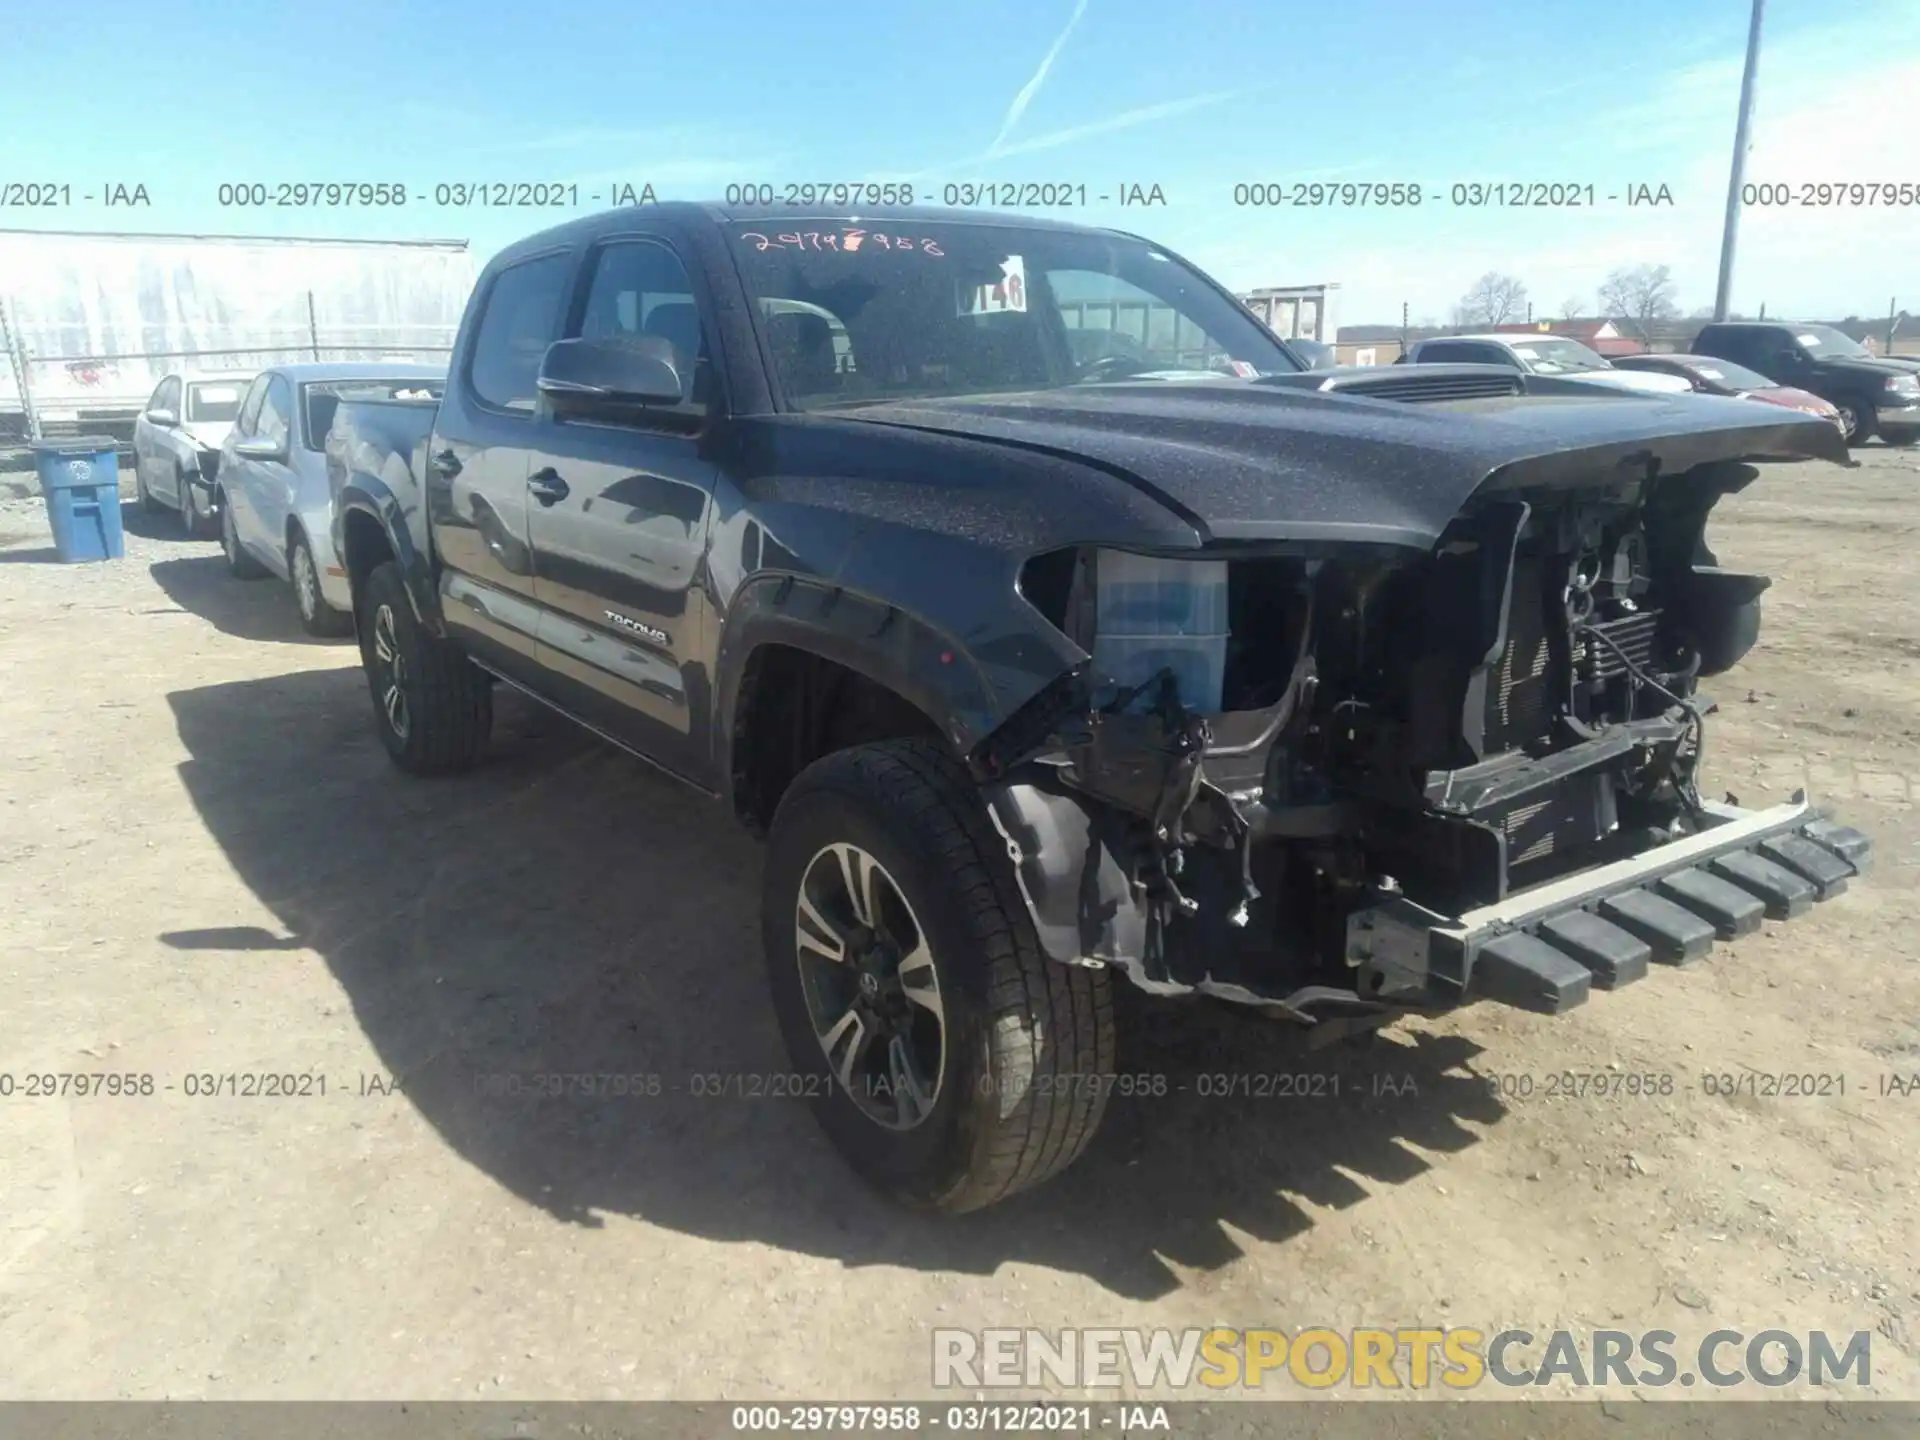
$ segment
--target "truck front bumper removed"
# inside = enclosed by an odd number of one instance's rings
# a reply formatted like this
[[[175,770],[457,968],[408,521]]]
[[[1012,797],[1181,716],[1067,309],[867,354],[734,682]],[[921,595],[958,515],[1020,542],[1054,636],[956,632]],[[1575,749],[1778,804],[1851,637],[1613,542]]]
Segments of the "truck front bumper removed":
[[[1789,920],[1846,889],[1849,879],[1869,869],[1872,842],[1859,831],[1837,824],[1797,794],[1792,802],[1760,811],[1709,803],[1709,828],[1629,858],[1574,874],[1456,916],[1439,915],[1395,894],[1353,914],[1347,923],[1348,961],[1357,968],[1357,995],[1389,1005],[1443,1008],[1483,999],[1541,1013],[1558,1013],[1585,1002],[1592,987],[1611,989],[1642,978],[1652,963],[1684,965],[1704,955],[1715,942],[1753,933],[1765,918]]]

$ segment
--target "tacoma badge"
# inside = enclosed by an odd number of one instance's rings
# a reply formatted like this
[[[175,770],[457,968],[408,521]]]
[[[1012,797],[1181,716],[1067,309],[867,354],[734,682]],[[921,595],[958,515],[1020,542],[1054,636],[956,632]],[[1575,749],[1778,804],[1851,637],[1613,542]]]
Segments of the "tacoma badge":
[[[608,609],[602,612],[607,619],[614,624],[639,635],[658,645],[665,646],[670,643],[670,638],[666,632]]]

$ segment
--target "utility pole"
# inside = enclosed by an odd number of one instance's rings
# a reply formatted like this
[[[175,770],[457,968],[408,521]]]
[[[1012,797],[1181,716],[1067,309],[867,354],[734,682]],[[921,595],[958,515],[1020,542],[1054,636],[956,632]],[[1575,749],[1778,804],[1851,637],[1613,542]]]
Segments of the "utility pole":
[[[1737,230],[1744,176],[1763,17],[1764,0],[1752,0],[1751,18],[1742,80],[1720,259],[1714,316],[1715,321],[1726,321],[1729,308]]]

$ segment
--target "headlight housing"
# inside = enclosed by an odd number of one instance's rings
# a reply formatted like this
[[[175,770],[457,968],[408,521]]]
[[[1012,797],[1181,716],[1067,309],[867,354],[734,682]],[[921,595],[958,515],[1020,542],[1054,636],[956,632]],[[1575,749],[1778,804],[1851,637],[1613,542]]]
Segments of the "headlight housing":
[[[1890,392],[1905,394],[1920,394],[1920,376],[1908,375],[1894,375],[1886,378],[1883,388]]]

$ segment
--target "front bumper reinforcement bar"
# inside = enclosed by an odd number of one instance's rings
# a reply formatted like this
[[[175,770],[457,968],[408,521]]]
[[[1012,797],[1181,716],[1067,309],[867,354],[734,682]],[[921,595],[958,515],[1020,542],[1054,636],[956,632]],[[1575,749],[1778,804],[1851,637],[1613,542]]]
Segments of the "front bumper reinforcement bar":
[[[1443,1008],[1484,998],[1538,1013],[1558,1013],[1585,1002],[1592,988],[1613,989],[1643,977],[1651,963],[1685,965],[1704,955],[1714,942],[1753,933],[1764,918],[1788,920],[1846,889],[1849,879],[1870,869],[1871,841],[1857,830],[1837,824],[1798,793],[1790,803],[1758,811],[1709,803],[1710,828],[1621,860],[1564,877],[1457,916],[1436,914],[1395,893],[1351,915],[1347,929],[1347,959],[1356,969],[1358,995],[1389,1003]]]

